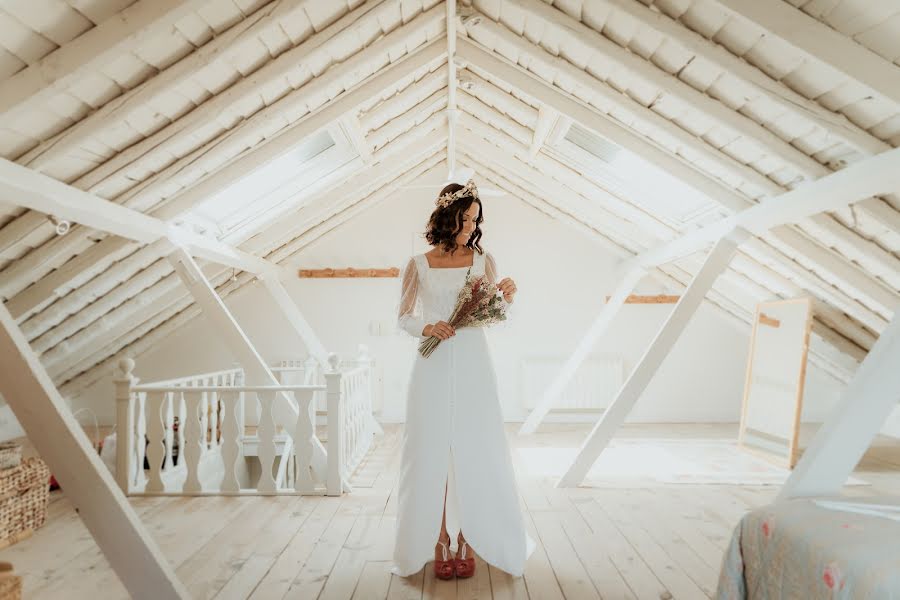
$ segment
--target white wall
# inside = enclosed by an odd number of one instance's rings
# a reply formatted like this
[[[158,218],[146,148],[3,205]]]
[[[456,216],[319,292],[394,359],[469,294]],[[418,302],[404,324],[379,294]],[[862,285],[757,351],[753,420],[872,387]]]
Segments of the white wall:
[[[11,409],[0,394],[0,441],[7,441],[24,435],[24,431]]]
[[[519,289],[517,319],[490,333],[505,413],[509,420],[522,419],[520,364],[525,357],[551,355],[566,358],[615,286],[615,259],[592,240],[511,197],[484,198],[485,216],[483,247],[495,255],[501,276],[514,277]],[[736,422],[739,418],[750,328],[735,327],[706,306],[699,311],[636,407],[631,420],[654,422]],[[406,384],[415,352],[416,340],[394,330],[400,279],[297,279],[287,288],[328,349],[347,357],[355,354],[358,343],[365,343],[384,371],[384,401],[382,420],[403,420]],[[324,236],[291,260],[292,267],[403,267],[411,254],[428,248],[416,235],[422,231],[432,208],[441,173],[433,172],[425,176],[433,185],[428,189],[407,189]],[[137,360],[136,374],[146,381],[229,367],[234,363],[202,316]],[[256,284],[228,298],[227,303],[264,358],[270,362],[306,355],[301,342],[289,329],[260,284]],[[671,305],[627,305],[596,350],[597,355],[622,355],[627,370],[633,367],[671,309]],[[838,383],[810,366],[804,420],[819,422],[839,394]],[[112,383],[106,378],[75,400],[74,407],[89,405],[107,422],[112,422]]]
[[[900,438],[900,405],[894,409],[884,425],[881,431],[882,434],[898,438]]]

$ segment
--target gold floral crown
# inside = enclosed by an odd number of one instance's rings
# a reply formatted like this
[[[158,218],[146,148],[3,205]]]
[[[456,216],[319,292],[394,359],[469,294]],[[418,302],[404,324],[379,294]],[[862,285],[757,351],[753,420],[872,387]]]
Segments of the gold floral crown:
[[[478,198],[478,192],[477,187],[473,179],[469,179],[462,188],[454,192],[449,192],[439,196],[435,203],[438,208],[445,208],[457,200],[464,197],[470,197]]]

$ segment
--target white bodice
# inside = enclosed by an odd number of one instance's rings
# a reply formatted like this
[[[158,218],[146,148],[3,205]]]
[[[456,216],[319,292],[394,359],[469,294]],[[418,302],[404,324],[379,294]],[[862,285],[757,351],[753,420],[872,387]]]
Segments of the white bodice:
[[[418,277],[418,286],[417,295],[421,303],[422,317],[426,323],[433,323],[440,320],[448,320],[454,309],[459,292],[465,282],[466,274],[470,268],[473,275],[484,274],[484,255],[476,253],[473,258],[475,263],[470,267],[436,268],[430,267],[424,254],[415,255]]]
[[[463,285],[470,268],[472,275],[485,275],[489,282],[497,284],[497,270],[495,261],[489,253],[480,254],[475,252],[472,267],[430,268],[425,254],[414,255],[409,261],[403,273],[398,322],[400,327],[414,337],[420,337],[425,325],[448,320],[455,306],[459,292]],[[507,317],[510,313],[510,304],[507,308]]]

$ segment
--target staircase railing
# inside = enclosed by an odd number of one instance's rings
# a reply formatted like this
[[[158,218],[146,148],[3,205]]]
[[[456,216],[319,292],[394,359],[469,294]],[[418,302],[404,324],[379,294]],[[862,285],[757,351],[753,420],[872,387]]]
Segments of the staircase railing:
[[[307,361],[302,382],[268,386],[245,386],[242,369],[231,369],[140,385],[133,373],[135,362],[127,358],[120,361],[116,385],[117,427],[116,479],[126,495],[229,495],[320,494],[337,495],[350,490],[347,481],[369,449],[373,434],[381,431],[372,414],[372,369],[370,361],[343,369],[337,356],[332,355],[324,373]],[[327,439],[320,440],[327,450],[327,472],[320,478],[310,466],[317,436],[317,397],[323,397]],[[276,427],[272,409],[279,394],[287,394],[300,407],[297,421],[289,431]],[[260,419],[254,436],[245,425],[244,412],[248,402],[259,402]],[[281,367],[281,381],[290,380],[291,367]],[[252,443],[256,452],[244,451]]]

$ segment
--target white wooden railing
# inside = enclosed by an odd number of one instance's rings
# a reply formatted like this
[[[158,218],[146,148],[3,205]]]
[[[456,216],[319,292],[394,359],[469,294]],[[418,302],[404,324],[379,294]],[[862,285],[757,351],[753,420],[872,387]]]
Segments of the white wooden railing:
[[[133,375],[134,360],[122,359],[116,380],[117,436],[116,478],[125,493],[131,495],[227,495],[320,494],[337,495],[350,490],[347,481],[371,446],[372,435],[381,431],[372,414],[372,366],[367,357],[342,366],[337,356],[331,354],[326,372],[311,363],[275,368],[281,381],[297,378],[290,373],[299,371],[304,382],[265,386],[244,386],[241,368],[140,385]],[[275,425],[274,406],[286,396],[299,408],[297,421],[286,431]],[[261,416],[255,435],[249,435],[243,419],[246,405],[257,402]],[[320,474],[312,465],[315,446],[319,441],[327,448],[326,468]],[[316,432],[317,412],[326,423],[326,439],[319,440]],[[316,400],[321,395],[323,410],[317,411]]]

